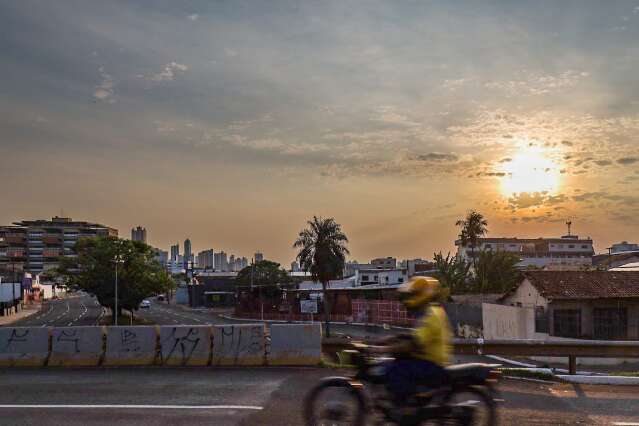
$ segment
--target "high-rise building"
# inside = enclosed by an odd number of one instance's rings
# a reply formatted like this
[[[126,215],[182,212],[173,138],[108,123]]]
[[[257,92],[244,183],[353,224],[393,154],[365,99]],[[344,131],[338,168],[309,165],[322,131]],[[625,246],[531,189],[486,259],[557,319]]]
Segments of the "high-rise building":
[[[291,271],[294,272],[299,272],[301,269],[299,263],[297,261],[293,261],[291,264]]]
[[[191,261],[192,253],[192,249],[191,242],[189,238],[187,238],[184,242],[184,257],[186,262]]]
[[[214,267],[216,271],[224,272],[228,272],[228,265],[227,254],[223,251],[214,254],[214,263],[215,263]]]
[[[146,229],[141,227],[142,226],[137,226],[137,227],[131,230],[131,240],[146,243],[147,241],[147,233]]]
[[[198,268],[206,270],[210,270],[214,269],[214,257],[215,255],[213,249],[209,249],[198,253],[197,260]]]
[[[255,255],[254,259],[255,263],[257,263],[263,261],[264,259],[263,253],[259,252],[256,252]]]
[[[154,250],[156,254],[156,259],[162,266],[166,268],[168,266],[169,260],[169,253],[166,251],[160,249],[154,248]]]
[[[81,238],[101,236],[108,236],[117,237],[118,233],[116,229],[99,224],[81,221],[74,221],[69,218],[55,217],[50,220],[37,220],[16,222],[11,226],[0,227],[0,267],[22,270],[36,274],[58,266],[60,257],[65,256],[72,256],[76,254],[74,250],[75,243]]]
[[[170,248],[171,254],[171,259],[170,257],[171,262],[175,262],[174,263],[179,261],[180,253],[180,248],[179,243],[175,243],[177,244],[171,246]]]

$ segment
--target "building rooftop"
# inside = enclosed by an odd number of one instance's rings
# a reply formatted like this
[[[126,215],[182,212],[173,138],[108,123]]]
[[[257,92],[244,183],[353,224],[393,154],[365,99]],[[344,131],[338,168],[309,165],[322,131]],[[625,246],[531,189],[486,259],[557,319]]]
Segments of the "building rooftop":
[[[584,239],[577,236],[565,236],[559,238],[555,237],[551,238],[545,238],[541,237],[537,238],[528,238],[506,237],[487,237],[477,239],[481,243],[506,243],[529,244],[542,242],[547,243],[567,244],[576,243],[587,243],[592,244],[592,239],[589,237]],[[455,245],[461,245],[461,240],[456,240]]]
[[[611,298],[639,298],[639,272],[635,271],[530,271],[523,274],[540,293],[544,297],[548,299],[588,299]],[[508,294],[515,290],[512,289]]]

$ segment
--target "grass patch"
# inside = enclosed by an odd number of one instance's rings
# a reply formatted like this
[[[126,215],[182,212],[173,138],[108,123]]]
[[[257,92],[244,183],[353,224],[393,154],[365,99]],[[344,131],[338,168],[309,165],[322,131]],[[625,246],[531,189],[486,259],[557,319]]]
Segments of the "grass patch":
[[[545,380],[549,381],[554,380],[554,375],[544,372],[536,371],[532,371],[527,369],[513,368],[502,368],[500,370],[504,377],[514,377],[531,378],[541,380]]]
[[[607,373],[611,376],[618,376],[635,377],[639,377],[639,371],[635,371],[629,372],[617,371],[619,372],[613,372]]]

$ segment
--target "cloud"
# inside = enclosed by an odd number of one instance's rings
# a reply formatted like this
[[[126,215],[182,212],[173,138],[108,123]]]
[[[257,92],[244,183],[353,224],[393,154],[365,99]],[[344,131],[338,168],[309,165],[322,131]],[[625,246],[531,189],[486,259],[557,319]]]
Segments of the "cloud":
[[[617,163],[624,165],[628,165],[633,164],[639,162],[639,158],[637,157],[623,157],[618,159],[617,158]]]
[[[197,14],[191,14],[187,16],[188,19],[192,21],[195,21],[199,19],[199,15]]]
[[[499,163],[504,163],[511,162],[512,160],[512,158],[506,157],[499,160]]]
[[[109,103],[114,103],[116,99],[113,99],[114,91],[114,83],[112,78],[109,74],[105,72],[103,66],[98,69],[100,75],[102,79],[101,83],[95,87],[95,90],[93,95],[95,99]]]
[[[440,162],[455,162],[460,158],[456,154],[450,153],[446,153],[432,152],[427,154],[417,156],[416,158],[421,161]]]
[[[612,164],[612,161],[608,160],[597,160],[593,162],[596,164],[596,165],[604,167],[604,166],[608,166]]]
[[[447,90],[454,91],[463,86],[471,81],[472,81],[472,79],[466,78],[461,78],[457,79],[445,79],[441,87]]]
[[[156,73],[145,76],[145,78],[149,80],[158,82],[165,81],[171,81],[175,79],[176,74],[185,72],[189,69],[187,65],[181,64],[176,62],[172,62],[167,64],[161,72]]]
[[[555,196],[540,192],[536,192],[534,193],[521,193],[513,195],[508,199],[508,203],[511,208],[515,210],[521,209],[525,209],[533,207],[549,207],[566,202],[568,199],[563,193]]]
[[[535,73],[525,70],[516,73],[516,79],[486,82],[483,86],[489,89],[503,91],[508,97],[519,96],[531,96],[548,94],[562,90],[576,87],[579,82],[585,78],[589,77],[589,72],[581,71],[568,70],[558,74],[547,74]]]
[[[567,146],[572,146],[574,145],[573,142],[565,140],[562,140],[561,143],[562,145]]]

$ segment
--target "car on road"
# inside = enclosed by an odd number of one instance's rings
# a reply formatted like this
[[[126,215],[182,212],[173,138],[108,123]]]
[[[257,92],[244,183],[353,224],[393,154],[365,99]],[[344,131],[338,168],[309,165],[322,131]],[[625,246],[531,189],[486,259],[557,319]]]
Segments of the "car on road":
[[[150,308],[151,306],[151,302],[148,300],[143,300],[140,305],[140,308],[144,309],[145,308]]]

